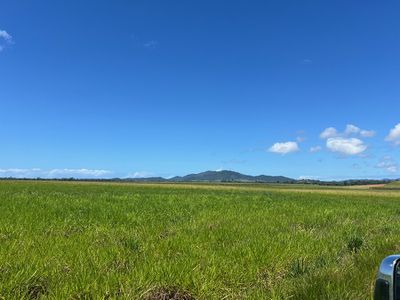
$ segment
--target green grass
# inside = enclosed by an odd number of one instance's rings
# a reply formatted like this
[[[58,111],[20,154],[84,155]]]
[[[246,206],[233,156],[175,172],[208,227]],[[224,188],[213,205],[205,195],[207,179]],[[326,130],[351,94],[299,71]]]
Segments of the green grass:
[[[387,188],[400,189],[400,181],[394,181],[390,183],[385,185],[385,188]]]
[[[256,185],[123,184],[52,182],[17,182],[1,181],[0,186],[0,299],[138,299],[174,292],[200,299],[371,299],[374,278],[381,259],[400,250],[400,192],[396,191]]]

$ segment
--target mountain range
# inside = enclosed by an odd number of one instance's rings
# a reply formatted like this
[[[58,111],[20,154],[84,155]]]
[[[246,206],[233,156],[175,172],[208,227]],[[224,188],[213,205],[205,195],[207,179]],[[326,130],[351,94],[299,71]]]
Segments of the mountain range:
[[[195,174],[191,174],[184,176],[179,176],[173,177],[168,179],[160,177],[138,178],[129,178],[125,180],[130,181],[135,181],[158,182],[249,182],[272,183],[292,183],[297,180],[290,178],[282,176],[274,176],[260,175],[254,176],[242,174],[238,172],[227,170],[223,170],[221,171],[207,171]]]
[[[323,185],[344,186],[376,184],[385,184],[394,181],[400,181],[400,179],[350,179],[334,181],[335,180],[324,181],[313,179],[295,179],[283,176],[279,176],[257,175],[258,176],[247,175],[237,172],[229,170],[222,170],[220,171],[207,171],[199,173],[182,176],[177,176],[170,178],[156,177],[134,178],[112,178],[108,179],[102,178],[103,179],[75,178],[55,178],[51,179],[47,178],[24,178],[4,177],[0,177],[0,180],[45,180],[68,181],[92,181],[115,182],[185,182],[192,182],[215,183],[229,182],[242,183],[289,183],[308,184]]]

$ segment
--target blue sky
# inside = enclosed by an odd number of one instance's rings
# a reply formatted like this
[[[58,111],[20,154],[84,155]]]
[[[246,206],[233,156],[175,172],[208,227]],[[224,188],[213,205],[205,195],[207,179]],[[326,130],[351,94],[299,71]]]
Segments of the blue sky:
[[[68,1],[14,1],[2,1],[0,15],[0,176],[82,177],[169,176],[209,170],[228,169],[250,174],[286,175],[294,178],[307,177],[324,179],[400,177],[400,1],[392,1]]]

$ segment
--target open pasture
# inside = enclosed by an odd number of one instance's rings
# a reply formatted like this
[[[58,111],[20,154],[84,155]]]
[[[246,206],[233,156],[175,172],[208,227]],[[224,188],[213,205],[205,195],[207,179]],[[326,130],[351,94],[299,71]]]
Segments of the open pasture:
[[[400,181],[394,181],[390,183],[385,185],[385,188],[390,189],[399,189],[400,191]]]
[[[225,184],[221,185],[179,184],[129,184],[66,182],[0,181],[0,299],[167,299],[174,295],[176,299],[370,299],[377,268],[383,257],[400,251],[400,191],[377,189],[328,188],[304,186]]]

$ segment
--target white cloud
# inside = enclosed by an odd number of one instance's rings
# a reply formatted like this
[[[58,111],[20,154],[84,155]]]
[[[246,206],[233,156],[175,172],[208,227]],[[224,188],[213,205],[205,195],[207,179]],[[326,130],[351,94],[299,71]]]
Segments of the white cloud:
[[[307,140],[306,135],[305,137],[306,133],[304,130],[299,130],[295,133],[297,134],[296,141],[299,143],[301,143]]]
[[[331,151],[334,152],[346,155],[354,155],[359,154],[363,152],[367,149],[367,146],[360,139],[354,138],[348,138],[336,137],[334,138],[329,138],[326,143],[327,148]]]
[[[360,132],[361,130],[360,128],[356,126],[351,124],[347,124],[346,126],[345,133],[344,131],[345,135],[347,135],[356,134]]]
[[[321,131],[320,137],[321,139],[325,139],[329,138],[336,137],[339,135],[338,130],[337,132],[336,128],[332,127],[330,127],[326,128],[322,133]]]
[[[64,178],[68,177],[81,178],[101,178],[106,176],[112,174],[112,172],[107,170],[85,169],[57,169],[45,170],[38,168],[25,169],[15,168],[10,168],[8,169],[0,169],[0,177],[30,178],[34,178],[38,177],[43,178]]]
[[[373,130],[361,130],[360,133],[361,136],[364,137],[368,138],[371,137],[375,136],[376,132]]]
[[[314,146],[316,147],[311,147],[309,151],[313,153],[317,152],[322,150],[322,147],[320,146]]]
[[[0,30],[0,52],[5,49],[6,46],[9,45],[13,43],[12,37],[8,32],[4,30]]]
[[[276,143],[269,148],[268,151],[270,152],[282,154],[288,154],[286,153],[296,152],[300,150],[298,146],[297,142],[289,141],[287,142],[280,142]]]
[[[106,175],[109,175],[111,172],[107,170],[85,169],[53,169],[49,171],[48,172],[48,176],[51,177],[83,177],[87,176],[92,177],[102,177]]]
[[[373,130],[369,130],[361,129],[355,125],[349,124],[345,126],[347,127],[346,128],[344,132],[344,135],[347,136],[354,134],[355,135],[359,134],[362,138],[363,137],[367,138],[375,136],[375,131]]]
[[[298,179],[299,180],[319,180],[319,177],[318,176],[306,175],[301,175],[303,176],[299,176]]]
[[[154,40],[151,40],[147,42],[142,45],[146,48],[148,48],[153,49],[157,47],[159,43],[158,42]]]
[[[389,173],[397,173],[399,170],[399,166],[397,162],[393,160],[390,156],[386,156],[381,159],[381,161],[374,167],[383,169]]]
[[[12,41],[12,37],[8,32],[4,30],[0,30],[0,38],[2,38],[6,41],[10,42]]]
[[[14,168],[11,168],[7,169],[0,169],[0,176],[3,177],[24,177],[35,172],[40,172],[41,170],[36,168],[32,169],[26,169]]]
[[[395,126],[395,127],[390,130],[389,134],[385,139],[386,141],[394,143],[396,145],[400,145],[400,123]]]
[[[154,175],[154,173],[145,171],[136,171],[138,172],[131,173],[126,176],[126,178],[144,178],[153,177]]]
[[[325,139],[336,137],[348,137],[352,135],[358,135],[365,138],[369,137],[373,137],[375,135],[375,131],[373,130],[368,130],[362,129],[352,124],[347,124],[345,130],[342,132],[338,132],[336,128],[332,127],[327,128],[320,134],[320,138]]]
[[[313,61],[311,60],[312,59],[306,58],[300,61],[302,62],[300,63],[305,64],[312,64]]]
[[[366,138],[375,136],[375,131],[362,129],[355,125],[351,124],[347,124],[345,130],[342,132],[338,132],[336,128],[332,127],[328,127],[320,134],[320,138],[326,139],[326,146],[330,151],[338,153],[345,155],[355,155],[360,154],[365,151],[367,147],[361,139],[354,137],[349,136],[360,136]],[[321,150],[317,148],[313,147],[310,148],[310,152],[315,152]]]

